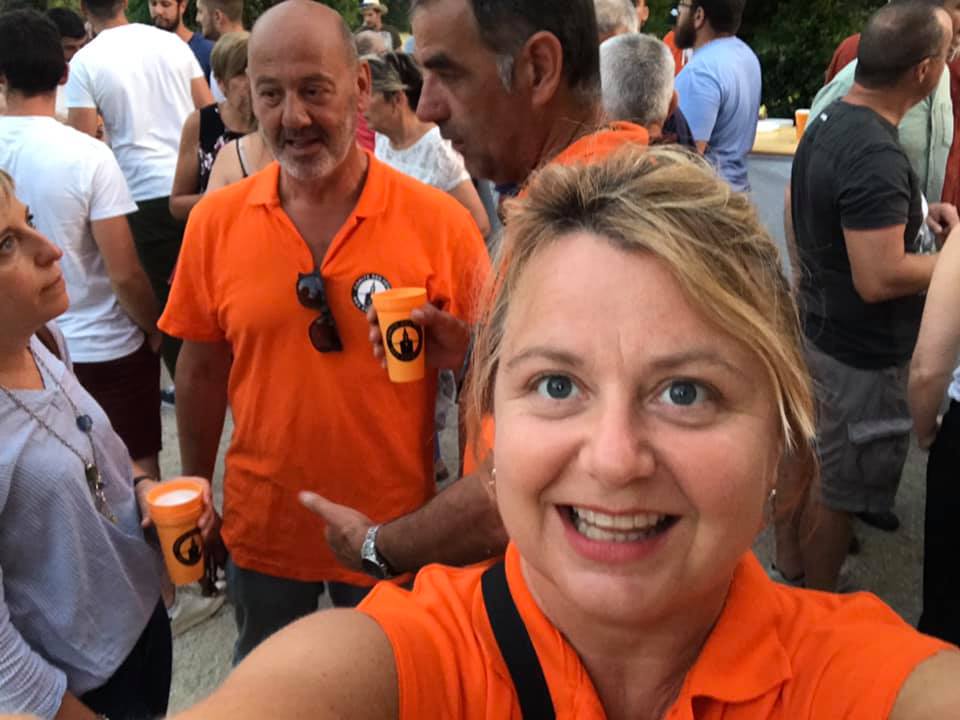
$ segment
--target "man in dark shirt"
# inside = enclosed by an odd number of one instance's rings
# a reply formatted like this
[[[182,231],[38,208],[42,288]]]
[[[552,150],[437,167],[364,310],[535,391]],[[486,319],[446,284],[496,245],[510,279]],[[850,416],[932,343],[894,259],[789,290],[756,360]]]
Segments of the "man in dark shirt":
[[[203,71],[205,78],[209,84],[211,77],[211,70],[210,57],[214,43],[201,33],[192,31],[186,25],[183,20],[187,5],[187,0],[149,0],[149,7],[150,16],[155,26],[177,34],[191,48]]]
[[[833,591],[851,538],[851,514],[890,512],[908,447],[911,424],[906,398],[907,369],[923,310],[923,296],[936,260],[936,241],[958,221],[955,207],[927,204],[907,158],[898,143],[897,126],[905,112],[933,92],[944,69],[953,29],[947,12],[924,0],[897,0],[874,13],[862,34],[855,83],[849,94],[811,119],[795,156],[791,186],[791,204],[801,276],[798,281],[802,323],[818,402],[818,444],[822,474],[817,496],[805,503],[791,472],[780,483],[787,507],[801,508],[778,526],[778,567],[785,577],[804,580],[808,587]]]

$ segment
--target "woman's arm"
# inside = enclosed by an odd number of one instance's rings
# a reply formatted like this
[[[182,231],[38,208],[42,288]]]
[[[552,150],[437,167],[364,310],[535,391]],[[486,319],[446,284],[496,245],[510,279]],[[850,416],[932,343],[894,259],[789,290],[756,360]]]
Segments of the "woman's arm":
[[[63,696],[59,709],[53,720],[99,720],[102,716],[95,712],[85,705],[75,696],[71,692],[66,692]]]
[[[486,210],[475,188],[470,180],[465,180],[449,191],[449,194],[464,206],[471,214],[476,222],[482,236],[485,237],[490,233],[490,225]]]
[[[309,718],[337,720],[391,720],[398,717],[398,683],[393,651],[386,635],[374,619],[355,610],[326,610],[314,614],[292,624],[260,645],[230,675],[221,687],[206,700],[181,715],[174,720],[244,720]]]
[[[956,682],[960,674],[960,653],[953,650],[940,652],[922,663],[910,674],[899,692],[894,706],[889,716],[889,720],[941,720],[945,718],[960,717],[960,685]]]
[[[187,118],[183,126],[175,175],[169,201],[169,207],[171,215],[180,220],[186,220],[193,207],[203,195],[199,192],[199,158],[198,154],[199,144],[199,110],[195,110]]]
[[[0,568],[0,707],[6,712],[17,712],[37,715],[42,718],[57,718],[61,720],[77,718],[85,718],[83,714],[68,714],[67,711],[86,709],[67,692],[67,681],[65,673],[48,662],[31,648],[20,632],[13,624],[5,599],[2,570]],[[91,713],[86,717],[93,718],[95,714]]]
[[[960,317],[957,312],[960,307],[960,229],[955,229],[950,235],[941,253],[933,274],[929,288],[919,334],[910,368],[908,397],[915,430],[921,447],[926,448],[932,444],[937,432],[937,415],[960,352]]]

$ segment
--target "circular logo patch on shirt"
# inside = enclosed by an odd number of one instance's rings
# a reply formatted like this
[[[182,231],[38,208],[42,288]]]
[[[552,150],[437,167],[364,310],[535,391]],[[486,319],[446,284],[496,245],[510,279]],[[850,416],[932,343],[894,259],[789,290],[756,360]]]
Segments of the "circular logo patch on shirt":
[[[355,306],[362,312],[366,313],[370,306],[372,301],[372,295],[378,292],[385,290],[390,289],[391,285],[385,277],[376,273],[367,273],[358,278],[353,285],[352,290],[352,299]]]

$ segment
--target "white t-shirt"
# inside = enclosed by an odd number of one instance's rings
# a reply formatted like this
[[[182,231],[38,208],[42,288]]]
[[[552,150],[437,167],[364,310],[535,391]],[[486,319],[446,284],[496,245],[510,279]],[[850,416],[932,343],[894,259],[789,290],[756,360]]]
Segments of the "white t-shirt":
[[[102,115],[107,136],[135,200],[139,201],[169,196],[172,188],[179,148],[182,127],[187,116],[195,109],[191,92],[191,79],[203,77],[203,72],[192,51],[176,34],[146,25],[134,23],[104,30],[71,59],[66,95],[68,108],[97,108]]]
[[[449,141],[442,138],[439,128],[434,127],[412,146],[403,150],[399,150],[392,147],[388,138],[380,133],[376,133],[375,148],[375,157],[399,171],[436,188],[448,192],[469,178],[462,156],[454,149]]]
[[[58,319],[74,362],[103,362],[124,357],[136,351],[143,342],[143,334],[121,307],[114,293],[101,255],[91,233],[90,222],[126,215],[137,210],[116,160],[106,145],[49,117],[24,117],[2,116],[0,120],[0,165],[14,178],[18,199],[28,206],[38,230],[63,250],[61,265],[70,301],[69,310]]]

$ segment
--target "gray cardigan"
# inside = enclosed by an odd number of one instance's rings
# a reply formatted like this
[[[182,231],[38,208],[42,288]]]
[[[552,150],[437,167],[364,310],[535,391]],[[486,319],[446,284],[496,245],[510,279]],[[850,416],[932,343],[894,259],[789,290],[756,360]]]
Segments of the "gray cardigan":
[[[0,393],[0,713],[31,713],[43,718],[54,718],[66,689],[78,695],[105,684],[133,648],[159,601],[160,555],[144,539],[132,484],[132,468],[127,451],[98,404],[85,392],[71,371],[34,338],[32,348],[68,392],[74,404],[94,419],[93,439],[109,505],[119,520],[115,526],[96,510],[85,480],[83,463],[5,395]],[[91,445],[77,427],[74,413],[53,381],[41,368],[45,390],[13,392],[86,456]],[[52,327],[68,366],[62,335]]]

